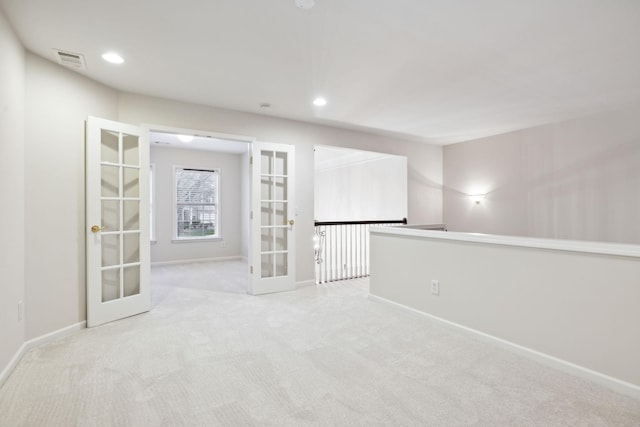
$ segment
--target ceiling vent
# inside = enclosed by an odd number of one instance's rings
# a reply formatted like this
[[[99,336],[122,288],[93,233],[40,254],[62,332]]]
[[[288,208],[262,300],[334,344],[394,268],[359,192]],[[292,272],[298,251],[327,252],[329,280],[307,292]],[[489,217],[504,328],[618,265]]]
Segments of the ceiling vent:
[[[86,69],[86,66],[84,56],[80,54],[54,49],[59,64],[72,68],[84,70]]]

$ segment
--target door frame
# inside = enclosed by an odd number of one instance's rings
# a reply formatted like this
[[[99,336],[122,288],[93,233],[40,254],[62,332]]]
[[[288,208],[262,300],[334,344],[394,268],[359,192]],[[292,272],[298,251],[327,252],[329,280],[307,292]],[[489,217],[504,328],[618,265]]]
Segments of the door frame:
[[[247,174],[246,178],[248,183],[247,194],[242,196],[246,198],[246,209],[241,209],[240,215],[244,218],[241,222],[241,227],[244,231],[241,235],[243,242],[246,240],[248,250],[247,256],[250,266],[251,256],[251,223],[249,218],[251,209],[251,167],[248,163],[251,156],[251,148],[253,143],[257,141],[256,137],[212,131],[208,131],[204,130],[152,124],[144,123],[140,125],[142,136],[148,140],[149,157],[153,145],[150,136],[151,132],[176,134],[183,135],[190,135],[235,141],[247,144],[247,151],[242,154],[243,159],[246,155],[247,164],[246,167]],[[247,287],[246,292],[250,294],[250,272],[248,269],[247,273],[249,280]]]

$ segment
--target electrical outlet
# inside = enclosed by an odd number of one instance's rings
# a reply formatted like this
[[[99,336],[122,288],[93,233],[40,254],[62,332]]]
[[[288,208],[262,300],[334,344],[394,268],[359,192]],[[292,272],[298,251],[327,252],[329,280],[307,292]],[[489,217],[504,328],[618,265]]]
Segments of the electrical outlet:
[[[222,240],[221,243],[221,247],[224,248],[226,247],[226,241]]]
[[[19,301],[18,304],[18,321],[20,321],[23,319],[24,315],[24,306],[22,301]]]
[[[439,281],[437,280],[431,280],[431,293],[434,295],[439,295],[440,291],[439,285]]]

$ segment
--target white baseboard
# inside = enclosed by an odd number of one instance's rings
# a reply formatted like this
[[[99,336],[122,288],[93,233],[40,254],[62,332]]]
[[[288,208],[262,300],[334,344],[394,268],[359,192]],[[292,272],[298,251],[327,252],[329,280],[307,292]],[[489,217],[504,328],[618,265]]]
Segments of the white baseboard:
[[[7,365],[0,374],[0,386],[2,386],[9,377],[26,352],[30,349],[53,341],[73,334],[82,329],[86,328],[86,321],[80,322],[60,329],[24,342]]]
[[[445,319],[369,293],[369,299],[378,302],[394,307],[421,317],[426,317],[467,333],[471,334],[475,337],[498,346],[509,351],[513,352],[550,367],[581,378],[601,385],[620,393],[636,399],[640,400],[640,386],[618,379],[596,371],[592,370],[535,350],[465,326]]]
[[[310,280],[300,281],[296,282],[296,289],[303,288],[301,287],[313,286],[317,283],[314,282],[316,281],[312,279]]]
[[[216,257],[210,258],[187,259],[177,260],[163,261],[151,262],[151,266],[162,266],[169,265],[184,264],[204,262],[228,261],[231,260],[242,260],[243,256],[237,255],[235,256]]]
[[[22,345],[14,355],[7,365],[5,367],[0,374],[0,388],[8,378],[15,368],[23,356],[26,351],[26,343],[23,343]]]

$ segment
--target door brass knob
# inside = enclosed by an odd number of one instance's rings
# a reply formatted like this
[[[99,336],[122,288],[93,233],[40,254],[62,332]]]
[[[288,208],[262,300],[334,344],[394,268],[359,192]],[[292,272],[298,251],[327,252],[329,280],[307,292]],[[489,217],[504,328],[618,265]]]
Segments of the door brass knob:
[[[295,222],[292,218],[290,221],[289,219],[289,225],[293,226]]]
[[[98,232],[106,229],[106,227],[101,227],[97,225],[93,225],[91,228],[91,231],[94,233],[98,233]]]

